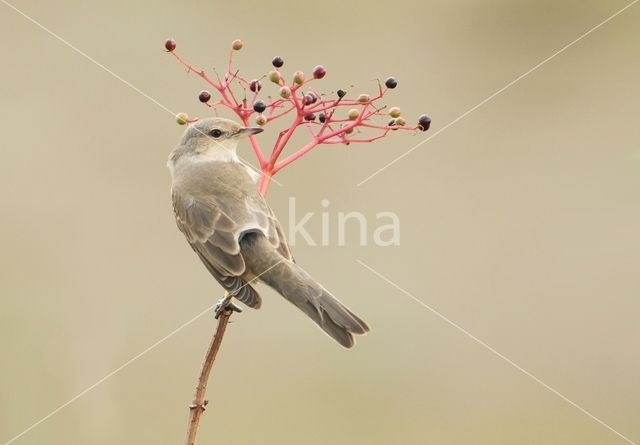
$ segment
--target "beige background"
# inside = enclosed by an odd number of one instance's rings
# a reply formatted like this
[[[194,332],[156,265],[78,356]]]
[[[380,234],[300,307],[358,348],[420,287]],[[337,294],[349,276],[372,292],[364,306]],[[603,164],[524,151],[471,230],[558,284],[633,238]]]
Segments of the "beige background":
[[[211,404],[203,425],[200,444],[623,444],[623,440],[391,287],[356,262],[362,260],[636,442],[640,441],[639,264],[640,180],[640,5],[636,5],[361,187],[354,185],[426,136],[397,133],[375,145],[321,148],[278,177],[285,187],[273,186],[268,199],[285,224],[288,197],[297,196],[299,211],[321,211],[320,200],[330,199],[330,211],[396,212],[402,220],[400,248],[360,247],[354,235],[344,247],[295,247],[299,262],[371,324],[373,332],[350,351],[340,349],[280,297],[264,287],[265,307],[234,318],[210,387]],[[0,442],[5,442],[215,302],[222,294],[175,228],[169,198],[169,177],[164,161],[182,131],[171,115],[0,3],[1,80],[0,253]],[[335,1],[261,2],[165,1],[61,2],[14,0],[16,6],[175,112],[207,114],[193,96],[203,85],[162,52],[163,39],[174,35],[183,54],[202,66],[223,66],[229,41],[240,36],[246,43],[237,61],[245,73],[264,73],[273,55],[283,55],[288,73],[320,63],[327,65],[326,91],[353,83],[355,92],[371,90],[373,78],[395,73],[401,84],[388,100],[412,117],[426,111],[434,118],[432,133],[627,4],[623,1],[475,1],[355,2]],[[182,441],[194,379],[214,324],[207,314],[16,441],[20,444],[176,444]],[[308,228],[320,230],[317,218]]]

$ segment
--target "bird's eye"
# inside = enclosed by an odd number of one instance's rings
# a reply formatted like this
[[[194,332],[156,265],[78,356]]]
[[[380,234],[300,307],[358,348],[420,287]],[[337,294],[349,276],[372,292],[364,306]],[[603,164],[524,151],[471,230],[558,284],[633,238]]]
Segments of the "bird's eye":
[[[209,135],[215,138],[216,138],[220,137],[223,133],[221,130],[216,128],[216,129],[211,130],[209,133]]]

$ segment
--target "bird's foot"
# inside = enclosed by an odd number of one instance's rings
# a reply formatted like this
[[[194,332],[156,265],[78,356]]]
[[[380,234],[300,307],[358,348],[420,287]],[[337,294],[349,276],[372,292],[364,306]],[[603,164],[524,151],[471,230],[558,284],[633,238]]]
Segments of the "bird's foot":
[[[219,301],[214,307],[215,319],[218,319],[223,313],[227,312],[231,313],[234,312],[238,312],[238,313],[242,312],[242,308],[233,303],[232,298],[233,300],[233,295],[228,294]]]

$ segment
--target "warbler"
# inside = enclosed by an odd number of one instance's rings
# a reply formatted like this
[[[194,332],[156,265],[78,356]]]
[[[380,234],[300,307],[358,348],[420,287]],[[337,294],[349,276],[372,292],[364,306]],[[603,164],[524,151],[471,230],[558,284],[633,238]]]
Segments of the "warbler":
[[[368,325],[295,263],[280,223],[258,189],[257,182],[260,176],[240,160],[236,151],[239,141],[264,130],[257,127],[244,127],[228,119],[215,117],[201,119],[188,125],[178,144],[170,154],[168,165],[172,179],[171,192],[175,217],[178,227],[210,273],[226,291],[228,296],[218,309],[223,309],[233,297],[252,308],[258,309],[263,301],[252,284],[262,282],[274,289],[308,316],[327,334],[347,349],[355,344],[354,335],[366,334],[369,330]]]

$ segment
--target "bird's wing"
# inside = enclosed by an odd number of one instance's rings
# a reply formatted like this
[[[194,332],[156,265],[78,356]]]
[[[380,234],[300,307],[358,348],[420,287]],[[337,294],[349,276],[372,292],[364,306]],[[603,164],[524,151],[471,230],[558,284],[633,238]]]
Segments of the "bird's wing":
[[[237,193],[237,189],[233,191],[227,189],[225,193],[196,197],[187,193],[181,193],[179,189],[172,189],[174,211],[178,227],[209,271],[226,290],[248,306],[260,307],[260,297],[255,291],[242,277],[247,272],[245,262],[240,251],[240,239],[245,232],[262,232],[276,250],[287,260],[293,260],[286,241],[283,230],[270,207],[259,193]],[[263,271],[252,271],[256,276]]]
[[[209,271],[226,290],[248,306],[256,308],[262,303],[260,297],[254,289],[241,278],[247,268],[240,252],[239,237],[242,232],[253,225],[246,217],[245,212],[234,212],[234,218],[226,211],[224,203],[214,198],[196,197],[173,190],[172,194],[175,217],[178,226]]]

